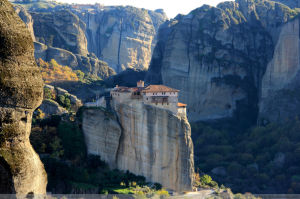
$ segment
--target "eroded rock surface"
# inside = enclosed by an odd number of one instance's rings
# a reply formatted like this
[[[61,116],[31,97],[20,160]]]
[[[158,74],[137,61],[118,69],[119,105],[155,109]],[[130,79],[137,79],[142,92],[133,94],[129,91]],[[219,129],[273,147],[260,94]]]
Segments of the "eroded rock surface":
[[[126,7],[109,7],[95,13],[77,13],[83,21],[87,24],[86,33],[89,52],[93,52],[96,56],[105,61],[114,69],[119,72],[127,68],[147,69],[148,68],[152,53],[152,46],[155,41],[156,30],[154,25],[156,25],[156,29],[165,19],[165,15],[153,12],[151,14],[146,10],[128,6]],[[155,24],[153,24],[152,19],[154,20]]]
[[[120,138],[122,131],[121,127],[116,118],[113,114],[102,109],[88,109],[84,111],[83,118],[83,127],[85,134],[85,139],[86,145],[90,154],[101,155],[101,159],[109,164],[112,168],[116,168],[117,154],[119,146]]]
[[[0,99],[0,187],[0,193],[14,193],[27,195],[28,193],[39,194],[46,194],[47,177],[42,163],[30,143],[29,138],[31,127],[32,111],[41,103],[43,91],[43,82],[38,68],[35,63],[33,53],[33,44],[31,36],[25,25],[15,12],[11,4],[6,0],[0,0],[0,88],[1,92]]]
[[[188,191],[192,190],[193,176],[194,172],[193,145],[191,138],[191,129],[187,118],[183,116],[176,116],[169,111],[141,103],[136,100],[131,102],[129,101],[115,105],[112,109],[116,111],[116,116],[110,113],[100,109],[88,109],[84,112],[83,121],[83,129],[86,140],[89,153],[93,154],[100,155],[102,159],[109,163],[110,167],[120,169],[125,171],[128,170],[137,175],[145,176],[146,180],[160,183],[167,188],[178,191]]]
[[[80,5],[70,5],[64,4],[61,9],[59,5],[51,9],[49,8],[47,12],[36,10],[32,7],[28,13],[28,18],[22,17],[24,12],[18,12],[28,25],[33,23],[27,23],[31,13],[33,20],[34,33],[37,41],[51,47],[63,49],[77,56],[83,56],[86,58],[97,58],[105,62],[116,71],[119,72],[128,68],[147,69],[152,55],[152,50],[156,42],[156,33],[159,27],[167,18],[163,10],[159,10],[153,11],[126,6],[114,6],[100,7],[91,4],[90,9],[86,9]],[[16,5],[16,10],[25,11],[20,5]],[[97,64],[91,64],[91,67],[97,67]],[[69,65],[76,64],[70,60]],[[89,62],[89,60],[84,60],[84,64]],[[83,65],[78,63],[79,66]]]
[[[237,0],[233,2],[223,2],[216,7],[204,6],[194,10],[186,16],[179,15],[173,20],[167,22],[161,26],[157,44],[154,51],[146,81],[153,84],[161,83],[177,89],[181,90],[180,100],[188,105],[188,118],[193,121],[203,121],[229,118],[233,118],[240,121],[243,117],[247,123],[255,124],[259,110],[258,106],[262,79],[268,64],[273,58],[274,47],[278,39],[278,27],[296,16],[297,12],[279,3],[259,0],[255,1]]]
[[[86,26],[75,14],[68,10],[60,10],[58,11],[54,11],[47,13],[31,13],[34,21],[34,31],[36,40],[47,45],[64,49],[72,52],[76,54],[80,54],[85,56],[88,54],[87,47],[87,41],[85,35],[85,28]]]
[[[27,10],[21,6],[14,6],[16,12],[25,24],[29,31],[33,40],[34,42],[35,40],[35,39],[33,27],[33,20],[31,16]]]
[[[280,27],[280,32],[278,41],[275,48],[273,59],[269,63],[265,74],[262,81],[262,89],[260,105],[260,119],[266,119],[270,121],[277,122],[284,121],[288,119],[293,119],[299,115],[300,107],[300,98],[299,94],[300,78],[300,64],[299,57],[300,59],[299,17],[285,24]]]
[[[107,63],[98,59],[97,57],[93,57],[85,56],[79,54],[75,54],[71,52],[64,49],[48,46],[39,42],[34,42],[35,52],[35,58],[38,59],[42,59],[45,61],[50,62],[53,58],[59,64],[64,66],[68,66],[70,67],[74,70],[80,70],[85,73],[90,75],[104,79],[116,74],[114,70],[110,67],[109,67]]]

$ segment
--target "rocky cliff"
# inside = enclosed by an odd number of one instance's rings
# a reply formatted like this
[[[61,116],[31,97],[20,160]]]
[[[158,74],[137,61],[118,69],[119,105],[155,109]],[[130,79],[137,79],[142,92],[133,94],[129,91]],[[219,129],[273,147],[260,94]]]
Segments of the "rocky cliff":
[[[30,9],[33,20],[33,27],[35,35],[37,41],[52,47],[63,49],[75,54],[86,57],[87,55],[107,62],[110,67],[119,72],[127,68],[147,69],[152,55],[152,50],[156,42],[156,33],[159,27],[167,18],[163,10],[159,10],[153,11],[131,7],[115,6],[98,8],[97,5],[92,5],[87,9],[79,5],[66,5],[58,5],[47,11],[35,9],[33,4]],[[17,10],[21,9],[21,5],[16,5]],[[24,16],[20,11],[20,16]],[[28,7],[31,6],[24,4]]]
[[[33,20],[31,16],[27,10],[21,6],[14,6],[16,12],[25,24],[30,33],[33,40],[34,42],[35,40],[35,39],[33,27]]]
[[[262,81],[262,86],[260,106],[260,119],[264,120],[265,119],[278,122],[288,119],[293,119],[300,114],[300,98],[299,94],[300,78],[300,63],[299,59],[300,57],[299,20],[299,16],[297,18],[285,24],[280,27],[280,32],[278,41],[275,47],[273,58],[269,63]]]
[[[182,116],[177,116],[166,110],[143,104],[134,100],[115,105],[113,109],[116,113],[116,116],[111,112],[99,109],[88,109],[83,112],[83,129],[89,153],[102,156],[100,158],[109,163],[110,167],[132,172],[137,175],[145,176],[146,180],[160,183],[167,188],[178,191],[188,191],[192,189],[194,167],[193,154],[193,146],[191,138],[191,130],[187,118]]]
[[[76,54],[80,54],[85,56],[88,54],[87,47],[87,41],[85,35],[85,24],[74,14],[68,10],[61,10],[57,11],[53,11],[48,13],[31,13],[34,23],[34,31],[36,40],[47,45],[64,49],[72,52]]]
[[[150,68],[146,80],[150,83],[161,83],[182,90],[180,100],[189,105],[188,111],[189,119],[194,121],[201,120],[211,120],[227,118],[234,118],[238,120],[246,117],[250,123],[255,123],[259,110],[258,105],[262,80],[264,74],[268,64],[273,59],[274,47],[278,39],[278,27],[296,16],[297,12],[282,4],[269,1],[255,0],[256,1],[237,0],[233,2],[220,3],[217,8],[206,6],[197,9],[185,16],[179,15],[173,20],[167,22],[160,28],[159,39],[152,57]]]
[[[88,12],[86,13],[77,13],[87,26],[86,30],[86,34],[88,42],[88,48],[89,52],[95,53],[96,56],[105,61],[114,69],[119,72],[127,68],[147,69],[152,55],[152,45],[155,44],[155,39],[156,31],[161,23],[163,23],[166,17],[163,13],[145,10],[128,6],[126,7],[110,7],[99,10],[95,13]]]
[[[0,91],[1,89],[0,103],[0,193],[35,194],[46,194],[47,176],[44,167],[35,151],[33,149],[29,141],[29,137],[31,129],[31,122],[33,110],[41,103],[43,90],[43,85],[40,73],[35,63],[33,54],[34,52],[32,38],[25,25],[15,12],[11,4],[6,0],[0,0]]]
[[[39,42],[34,42],[35,52],[35,58],[38,59],[42,59],[45,61],[50,62],[53,58],[59,64],[64,66],[68,66],[72,68],[74,70],[80,70],[86,74],[90,75],[104,79],[116,74],[114,70],[110,67],[109,67],[107,63],[98,59],[97,57],[93,56],[84,56],[79,54],[75,54],[71,52],[64,49],[48,46]]]

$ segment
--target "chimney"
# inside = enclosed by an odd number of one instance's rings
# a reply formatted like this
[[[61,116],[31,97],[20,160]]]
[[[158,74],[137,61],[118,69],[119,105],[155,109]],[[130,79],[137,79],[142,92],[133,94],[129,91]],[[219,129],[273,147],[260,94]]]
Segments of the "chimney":
[[[139,88],[143,88],[144,86],[144,81],[141,80],[137,82],[137,87]]]

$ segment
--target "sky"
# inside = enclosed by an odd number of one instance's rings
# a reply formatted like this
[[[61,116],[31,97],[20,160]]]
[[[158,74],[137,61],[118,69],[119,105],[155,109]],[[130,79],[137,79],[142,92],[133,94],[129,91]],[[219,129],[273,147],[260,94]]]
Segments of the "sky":
[[[169,18],[174,18],[177,14],[181,13],[182,14],[187,14],[192,10],[201,6],[204,4],[208,4],[214,6],[215,6],[219,3],[224,1],[226,0],[56,0],[58,1],[68,3],[72,3],[91,4],[98,3],[106,5],[130,5],[135,7],[149,9],[149,10],[153,10],[161,8],[164,9],[164,10]]]

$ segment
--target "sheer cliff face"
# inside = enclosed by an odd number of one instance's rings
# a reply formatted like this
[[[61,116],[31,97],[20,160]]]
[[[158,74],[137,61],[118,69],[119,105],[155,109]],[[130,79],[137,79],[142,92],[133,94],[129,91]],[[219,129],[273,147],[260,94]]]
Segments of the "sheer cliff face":
[[[47,45],[64,49],[72,52],[76,54],[80,54],[85,56],[88,54],[87,45],[87,41],[85,35],[85,24],[74,14],[68,10],[63,10],[59,11],[53,11],[49,13],[31,13],[34,23],[34,32],[36,40]]]
[[[117,116],[113,116],[100,110],[85,110],[83,118],[83,129],[85,136],[89,153],[100,155],[102,159],[109,163],[111,167],[129,171],[137,175],[145,176],[148,181],[161,183],[164,187],[178,191],[188,191],[192,190],[193,174],[194,170],[193,153],[193,146],[191,138],[191,129],[186,117],[179,117],[174,115],[169,111],[143,104],[136,101],[131,102],[129,101],[114,106]]]
[[[173,20],[162,25],[159,34],[158,42],[155,48],[146,80],[151,83],[162,83],[171,87],[181,90],[181,95],[180,100],[188,104],[188,111],[189,119],[194,120],[206,120],[228,118],[234,117],[239,118],[246,114],[251,122],[255,122],[258,114],[258,104],[262,78],[267,66],[273,55],[274,45],[277,41],[277,32],[273,31],[281,24],[298,14],[285,6],[273,2],[265,1],[255,1],[236,0],[236,2],[228,2],[220,4],[217,8],[206,6],[197,9],[185,16],[178,16]]]
[[[88,41],[88,46],[89,52],[95,53],[97,57],[105,61],[114,69],[119,72],[127,68],[147,69],[152,55],[152,46],[156,32],[156,28],[165,20],[161,15],[155,15],[154,11],[150,17],[150,15],[147,10],[126,6],[128,7],[109,7],[95,13],[80,13],[81,17],[86,24],[87,25],[86,34]]]
[[[115,71],[120,72],[126,68],[147,69],[152,55],[152,50],[156,42],[156,33],[159,27],[167,18],[165,14],[162,10],[150,11],[144,9],[140,9],[128,6],[126,7],[105,7],[102,9],[96,8],[92,11],[87,11],[83,9],[74,9],[66,5],[64,9],[53,9],[53,11],[48,13],[40,12],[31,12],[33,20],[33,27],[35,36],[37,41],[52,47],[63,49],[75,54],[82,56],[86,56],[90,53],[94,54],[100,59],[108,63]],[[31,31],[32,21],[28,22],[30,16],[27,12],[26,17],[23,17],[25,10],[19,6],[16,6],[16,9]],[[75,64],[71,62],[67,64]]]
[[[21,6],[16,6],[14,7],[16,12],[25,24],[31,35],[33,41],[35,41],[35,39],[33,27],[33,20],[30,14]]]
[[[300,64],[299,57],[300,59],[299,21],[299,17],[285,24],[280,27],[280,32],[278,41],[275,48],[273,59],[269,63],[265,74],[262,81],[262,90],[260,106],[260,118],[278,122],[288,119],[294,119],[298,114],[300,110],[300,98],[299,94],[300,78]]]
[[[43,85],[40,73],[35,63],[33,55],[33,45],[31,36],[25,25],[17,15],[11,5],[5,0],[0,1],[0,91],[1,89],[0,103],[0,193],[9,193],[26,194],[30,193],[37,194],[45,194],[47,181],[46,173],[42,164],[38,156],[33,149],[29,141],[29,137],[31,126],[32,112],[40,104],[42,99]]]

